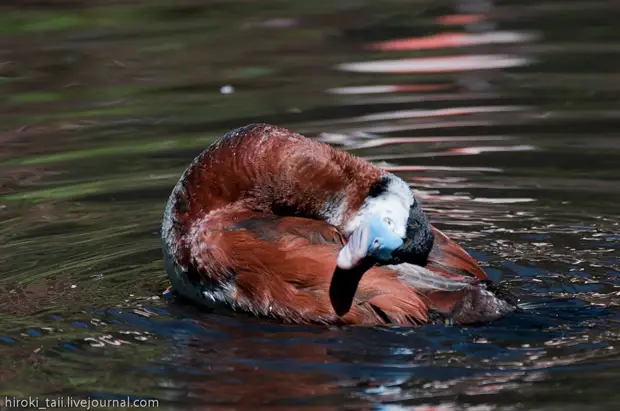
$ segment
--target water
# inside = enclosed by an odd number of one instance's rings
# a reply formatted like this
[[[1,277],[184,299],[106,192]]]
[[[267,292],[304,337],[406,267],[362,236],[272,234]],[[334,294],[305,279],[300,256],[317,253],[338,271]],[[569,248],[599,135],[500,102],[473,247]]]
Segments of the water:
[[[260,1],[101,1],[95,2],[3,2],[0,19],[0,213],[0,401],[17,396],[157,399],[167,409],[432,409],[613,410],[620,404],[617,383],[620,376],[619,143],[620,51],[616,36],[620,10],[613,1],[346,1],[328,2]],[[242,316],[214,315],[159,296],[166,286],[157,231],[167,196],[182,170],[206,145],[230,129],[256,121],[274,123],[329,142],[397,172],[413,184],[433,222],[477,257],[493,279],[505,281],[530,309],[489,325],[473,328],[430,326],[419,329],[344,329],[280,325]]]

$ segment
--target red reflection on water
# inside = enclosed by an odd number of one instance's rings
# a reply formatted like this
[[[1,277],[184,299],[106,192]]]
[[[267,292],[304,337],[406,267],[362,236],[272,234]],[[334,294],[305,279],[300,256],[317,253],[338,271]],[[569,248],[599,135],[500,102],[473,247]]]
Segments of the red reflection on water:
[[[467,44],[466,39],[467,36],[461,33],[444,33],[440,34],[416,38],[393,40],[377,43],[370,44],[370,48],[387,51],[396,50],[431,49],[435,49],[451,47],[458,47]]]
[[[240,407],[258,408],[289,403],[292,409],[298,409],[294,404],[311,399],[326,398],[336,394],[339,389],[334,376],[320,370],[313,369],[313,365],[329,363],[337,371],[341,360],[329,353],[328,349],[319,344],[303,341],[317,339],[319,334],[292,329],[290,333],[283,331],[284,326],[273,333],[260,329],[238,327],[199,320],[195,322],[206,329],[216,329],[228,333],[228,339],[221,341],[214,341],[207,347],[200,338],[190,337],[186,349],[178,356],[183,363],[205,374],[204,378],[182,382],[174,389],[181,395],[195,399],[205,405],[219,405],[218,409],[236,409]],[[321,331],[321,338],[329,338],[338,334],[329,330]],[[332,410],[331,406],[323,406],[319,403],[314,405],[311,409],[322,410]],[[363,405],[366,401],[351,399],[352,404]],[[213,370],[217,371],[217,383],[214,383]],[[285,342],[289,340],[299,340],[292,345]]]
[[[532,34],[509,31],[491,31],[493,32],[471,34],[471,33],[450,32],[421,37],[393,40],[375,43],[371,43],[369,47],[375,49],[386,51],[407,50],[440,49],[454,47],[461,47],[488,44],[499,44],[518,43],[532,40],[536,37]]]
[[[438,24],[446,26],[457,25],[462,25],[473,24],[478,23],[484,20],[485,16],[481,14],[454,14],[452,15],[446,15],[437,17],[434,21]]]

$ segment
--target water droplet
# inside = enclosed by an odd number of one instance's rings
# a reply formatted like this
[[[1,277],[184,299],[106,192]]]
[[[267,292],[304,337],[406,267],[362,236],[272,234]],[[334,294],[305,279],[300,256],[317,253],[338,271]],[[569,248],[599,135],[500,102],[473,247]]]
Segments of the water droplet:
[[[232,85],[225,85],[220,88],[220,93],[223,94],[232,94],[234,91],[234,89]]]

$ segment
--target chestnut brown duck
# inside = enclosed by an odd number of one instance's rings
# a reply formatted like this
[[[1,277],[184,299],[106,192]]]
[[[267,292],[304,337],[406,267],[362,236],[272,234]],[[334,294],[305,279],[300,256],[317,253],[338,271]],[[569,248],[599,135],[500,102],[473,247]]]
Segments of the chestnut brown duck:
[[[510,295],[497,289],[474,259],[459,246],[431,224],[409,186],[399,177],[350,154],[283,128],[266,124],[253,124],[229,132],[201,153],[184,172],[169,197],[162,224],[162,235],[165,267],[174,293],[205,307],[221,307],[291,323],[349,324],[373,326],[389,324],[413,326],[438,321],[465,325],[495,320],[517,309]]]

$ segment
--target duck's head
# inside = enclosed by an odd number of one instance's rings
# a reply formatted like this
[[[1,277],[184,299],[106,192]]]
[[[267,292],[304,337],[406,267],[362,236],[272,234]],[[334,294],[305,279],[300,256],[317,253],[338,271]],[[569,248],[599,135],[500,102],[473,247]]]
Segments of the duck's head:
[[[347,243],[339,253],[337,264],[338,268],[348,270],[356,267],[369,259],[373,260],[380,264],[397,264],[406,262],[411,264],[424,265],[433,247],[434,239],[432,228],[426,216],[409,187],[403,180],[394,175],[387,173],[373,184],[366,197],[361,208],[347,224],[344,231],[347,238]]]

